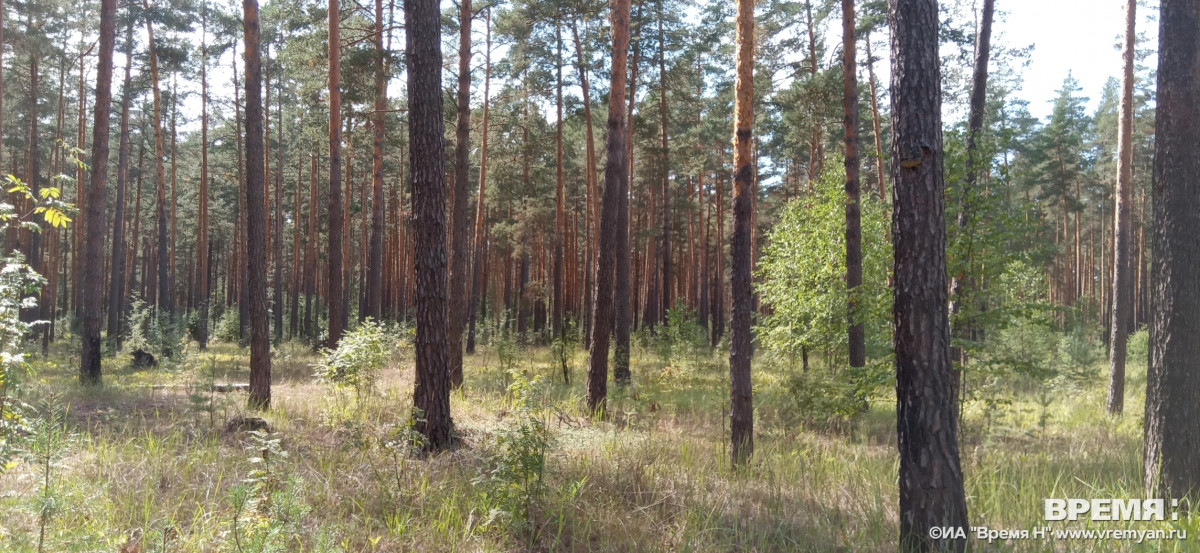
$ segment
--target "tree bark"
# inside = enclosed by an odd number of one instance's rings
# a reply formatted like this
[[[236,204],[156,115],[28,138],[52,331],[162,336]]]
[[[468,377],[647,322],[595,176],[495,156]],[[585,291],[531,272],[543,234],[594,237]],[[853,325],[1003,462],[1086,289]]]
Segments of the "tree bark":
[[[660,136],[662,153],[661,198],[662,203],[661,246],[661,304],[659,312],[659,320],[665,323],[668,311],[674,307],[674,298],[672,294],[672,258],[671,253],[672,243],[671,239],[672,225],[670,186],[670,155],[668,133],[668,116],[665,57],[666,42],[663,26],[663,8],[664,0],[659,0],[658,11],[658,62],[660,75],[659,94]]]
[[[1200,489],[1200,427],[1197,423],[1195,398],[1200,394],[1200,378],[1195,369],[1200,362],[1200,342],[1194,334],[1200,323],[1200,246],[1195,237],[1200,234],[1200,159],[1192,154],[1200,138],[1200,64],[1200,3],[1192,1],[1163,0],[1160,7],[1154,169],[1152,274],[1157,275],[1151,288],[1150,308],[1150,348],[1146,397],[1144,479],[1147,496],[1180,499],[1194,496]]]
[[[862,282],[862,253],[860,171],[858,128],[858,91],[856,53],[856,20],[854,0],[842,0],[843,46],[843,101],[844,122],[845,212],[846,276],[848,319],[848,358],[850,367],[863,367],[866,361],[865,346],[865,331],[859,310],[857,298]]]
[[[752,183],[755,171],[751,154],[754,112],[753,107],[754,45],[754,0],[739,0],[736,27],[735,133],[733,210],[734,226],[730,241],[732,302],[730,355],[730,405],[731,461],[735,466],[747,463],[753,452],[753,394],[751,378],[751,362],[753,355],[751,320],[752,303],[751,254]]]
[[[116,350],[120,349],[122,330],[122,318],[125,297],[124,289],[126,262],[125,221],[126,187],[127,189],[130,141],[129,130],[129,117],[131,98],[131,67],[133,36],[133,21],[131,18],[127,24],[125,51],[126,59],[123,85],[118,154],[117,183],[113,222],[113,234],[110,282],[108,294],[108,319],[107,336],[111,349]]]
[[[96,85],[90,182],[87,207],[83,277],[83,284],[81,298],[83,322],[80,381],[85,384],[99,384],[101,380],[101,332],[103,295],[103,261],[107,167],[108,163],[111,87],[115,38],[116,0],[102,0],[100,13],[99,60]]]
[[[259,39],[258,0],[243,0],[243,15],[246,99],[246,177],[245,190],[247,213],[246,269],[248,276],[248,290],[250,325],[250,377],[249,406],[261,410],[269,409],[271,396],[271,367],[267,281],[266,218],[266,173],[264,147],[264,121],[262,99],[262,74]]]
[[[343,295],[343,228],[341,191],[342,165],[341,67],[340,26],[339,0],[328,0],[328,31],[329,35],[328,54],[329,58],[328,79],[330,110],[328,130],[329,136],[329,147],[328,249],[327,298],[329,315],[327,348],[336,348],[346,327],[347,311]]]
[[[949,536],[936,539],[930,536],[931,527],[967,527],[967,511],[958,451],[956,411],[953,400],[946,285],[943,160],[941,118],[940,61],[938,55],[938,4],[936,0],[895,0],[888,5],[892,34],[892,134],[894,282],[893,318],[896,378],[899,459],[900,550],[905,551],[964,551],[966,541]]]
[[[449,400],[449,348],[446,293],[446,235],[444,179],[444,130],[441,76],[440,10],[437,0],[407,0],[404,4],[409,101],[409,156],[412,169],[412,207],[415,219],[416,311],[416,376],[414,388],[414,406],[419,412],[416,428],[425,438],[424,447],[429,450],[441,450],[450,445],[452,428]]]
[[[384,49],[383,8],[383,0],[375,0],[375,45],[376,49],[374,114],[372,118],[373,134],[373,145],[371,225],[368,252],[364,317],[373,318],[377,323],[382,317],[384,205],[383,178],[383,152],[385,136],[384,122],[387,105],[386,88],[387,84],[386,61],[387,53]]]
[[[1130,191],[1132,184],[1132,144],[1134,65],[1136,37],[1136,0],[1127,0],[1126,12],[1126,30],[1123,54],[1123,71],[1119,112],[1117,186],[1113,237],[1112,308],[1110,320],[1110,364],[1109,385],[1106,406],[1109,415],[1118,415],[1122,413],[1124,400],[1126,347],[1129,327],[1130,284],[1129,280],[1130,226]]]
[[[210,266],[209,267],[210,248],[209,242],[208,179],[208,98],[207,75],[208,54],[207,37],[207,5],[202,9],[201,110],[201,161],[198,200],[197,281],[199,331],[197,338],[199,349],[203,351],[207,348],[209,328]]]
[[[155,151],[156,189],[157,193],[155,211],[157,231],[157,307],[170,318],[173,313],[173,296],[170,291],[169,268],[169,240],[164,159],[165,149],[162,125],[161,96],[156,45],[151,21],[147,14],[146,23],[152,86]],[[150,11],[148,0],[143,0],[143,6],[146,11]]]
[[[448,281],[449,317],[449,355],[450,385],[455,388],[461,388],[463,381],[463,363],[462,340],[466,315],[468,289],[466,276],[468,219],[467,209],[470,150],[470,71],[471,49],[471,0],[460,0],[460,20],[458,74],[456,106],[457,110],[453,192],[452,201],[450,261]]]
[[[617,254],[616,247],[620,194],[628,177],[626,142],[625,99],[627,50],[629,46],[629,22],[630,0],[613,0],[610,18],[612,31],[612,64],[607,125],[605,179],[599,226],[603,238],[599,240],[592,311],[593,330],[589,347],[589,362],[585,401],[589,410],[603,415],[606,408],[608,353],[613,322],[614,302],[628,301],[628,298],[614,297],[613,282]]]
[[[866,49],[870,99],[874,137],[877,177],[877,187],[879,198],[882,202],[887,202],[886,181],[886,173],[884,167],[884,159],[882,145],[881,118],[878,106],[878,98],[874,68],[874,58],[872,57],[870,36],[869,31],[863,40]]]
[[[490,64],[491,57],[490,6],[486,14],[485,71],[483,107],[481,130],[480,169],[477,196],[475,226],[474,230],[475,244],[473,259],[473,274],[471,280],[470,300],[467,315],[469,319],[466,345],[466,352],[472,355],[475,351],[476,321],[478,314],[480,299],[485,290],[486,266],[484,259],[487,241],[484,236],[485,202],[489,124]]]

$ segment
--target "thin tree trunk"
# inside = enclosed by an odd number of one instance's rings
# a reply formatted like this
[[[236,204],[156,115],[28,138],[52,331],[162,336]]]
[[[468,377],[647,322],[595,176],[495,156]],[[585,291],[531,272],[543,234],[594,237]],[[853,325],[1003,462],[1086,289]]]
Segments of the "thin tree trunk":
[[[174,309],[170,287],[169,273],[168,228],[165,182],[165,169],[164,165],[165,149],[162,124],[161,96],[156,47],[151,20],[147,16],[146,21],[153,99],[153,111],[155,150],[156,188],[157,262],[157,307],[170,319]],[[143,0],[143,6],[146,11],[150,11],[148,0]]]
[[[329,134],[329,148],[328,249],[327,302],[329,315],[327,347],[336,348],[346,327],[347,319],[346,307],[342,293],[343,287],[343,228],[341,191],[342,163],[341,64],[340,23],[339,0],[328,0],[329,61],[328,70],[328,81],[330,109],[328,130]]]
[[[470,71],[471,49],[471,0],[460,0],[457,98],[456,139],[452,201],[450,259],[448,279],[448,316],[449,361],[450,383],[453,388],[461,388],[463,381],[463,362],[462,341],[467,305],[467,239],[468,227],[467,204],[470,152]]]
[[[125,39],[125,53],[126,57],[120,121],[117,176],[117,186],[113,222],[113,233],[110,283],[108,295],[108,321],[107,336],[111,349],[116,350],[120,349],[122,330],[122,315],[124,311],[124,288],[126,264],[125,225],[125,211],[130,145],[129,117],[131,98],[131,67],[133,36],[133,20],[129,19]]]
[[[472,355],[475,351],[476,323],[481,295],[485,292],[486,266],[484,259],[487,241],[484,236],[485,203],[489,124],[489,107],[491,56],[490,5],[486,10],[485,72],[480,154],[480,173],[478,185],[474,232],[475,240],[473,259],[473,273],[471,279],[470,299],[468,309],[468,326],[466,346],[466,353]]]
[[[563,83],[562,72],[563,58],[562,31],[560,22],[556,21],[555,25],[557,44],[556,75],[556,111],[557,115],[555,136],[556,148],[556,197],[555,226],[553,247],[552,302],[553,309],[552,332],[553,338],[561,340],[563,337],[563,305],[565,297],[563,282],[564,244],[567,225],[565,207],[564,168],[563,161],[563,98],[562,93]],[[560,357],[563,375],[567,374],[565,355]]]
[[[1123,73],[1121,85],[1118,143],[1118,167],[1114,229],[1113,233],[1112,312],[1110,320],[1110,366],[1109,385],[1106,406],[1109,415],[1118,415],[1122,413],[1124,400],[1126,347],[1129,323],[1130,285],[1129,281],[1130,215],[1130,191],[1132,184],[1132,146],[1134,63],[1136,39],[1136,0],[1127,0],[1126,12],[1126,30],[1123,54]]]
[[[886,203],[888,199],[886,188],[886,173],[884,167],[884,158],[882,144],[881,119],[877,97],[876,82],[874,70],[874,59],[872,56],[870,35],[869,31],[864,38],[869,84],[870,102],[872,113],[872,122],[873,126],[877,176],[877,189],[880,200]]]
[[[387,107],[386,88],[387,84],[386,61],[387,54],[384,49],[383,34],[383,0],[375,0],[375,43],[377,59],[375,61],[375,91],[373,120],[371,233],[369,238],[364,317],[369,317],[378,322],[382,317],[384,206],[383,185],[383,151],[385,136],[384,120]]]
[[[658,62],[660,75],[659,92],[659,108],[662,156],[661,195],[662,206],[661,239],[661,304],[658,316],[659,320],[665,323],[667,313],[673,306],[672,285],[671,240],[672,222],[670,188],[670,166],[668,132],[668,117],[665,57],[666,42],[663,27],[663,8],[664,0],[659,0],[658,11]]]
[[[210,250],[209,239],[208,186],[208,98],[207,75],[208,54],[207,37],[207,4],[202,10],[201,111],[201,160],[198,205],[197,265],[199,322],[199,330],[197,339],[200,350],[205,350],[207,346],[209,327],[210,268],[209,263]]]

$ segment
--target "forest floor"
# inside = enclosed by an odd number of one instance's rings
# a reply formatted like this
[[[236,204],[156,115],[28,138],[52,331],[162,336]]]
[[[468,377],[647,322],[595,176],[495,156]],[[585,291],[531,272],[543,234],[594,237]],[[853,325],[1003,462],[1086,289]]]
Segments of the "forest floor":
[[[245,392],[215,392],[213,384],[246,382],[247,350],[223,343],[199,353],[192,348],[167,367],[141,370],[128,366],[128,355],[106,360],[105,386],[86,390],[75,383],[76,360],[62,350],[35,360],[35,373],[26,384],[26,401],[39,406],[53,395],[64,406],[67,437],[49,442],[50,476],[43,460],[29,459],[0,476],[0,551],[37,551],[40,535],[46,552],[314,551],[420,551],[785,552],[894,551],[898,527],[895,411],[884,395],[852,423],[820,429],[798,423],[786,411],[789,368],[761,361],[755,367],[756,434],[754,460],[744,470],[730,470],[726,442],[727,368],[718,354],[690,369],[668,367],[649,351],[634,351],[634,387],[610,386],[609,420],[591,420],[581,415],[586,353],[571,357],[568,385],[550,348],[528,348],[504,355],[489,346],[466,358],[464,391],[452,394],[452,409],[460,444],[448,453],[424,458],[406,445],[413,373],[410,359],[386,369],[360,400],[350,391],[335,391],[312,377],[316,355],[303,345],[285,344],[273,354],[273,409],[263,415],[273,433],[256,434],[232,421],[244,415]],[[1200,517],[1161,522],[1047,523],[1043,518],[1044,498],[1139,498],[1144,367],[1131,365],[1125,417],[1105,417],[1103,384],[1054,391],[1031,386],[990,402],[968,401],[960,439],[971,523],[997,530],[1030,530],[1038,528],[1186,529],[1188,540],[1038,539],[972,540],[971,551],[1200,551]]]

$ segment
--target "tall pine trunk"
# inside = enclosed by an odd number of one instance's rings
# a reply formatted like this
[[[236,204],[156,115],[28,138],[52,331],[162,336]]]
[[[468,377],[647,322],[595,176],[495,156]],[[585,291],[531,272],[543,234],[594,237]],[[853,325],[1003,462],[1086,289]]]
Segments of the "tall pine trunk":
[[[484,259],[487,245],[484,234],[485,208],[489,122],[489,106],[491,58],[490,6],[486,16],[485,70],[483,108],[481,130],[480,171],[477,194],[474,234],[475,244],[473,258],[473,272],[470,282],[470,299],[467,313],[468,323],[466,353],[471,354],[475,353],[476,324],[481,296],[486,290],[486,264]]]
[[[470,141],[470,70],[471,48],[471,0],[460,0],[458,73],[456,105],[457,112],[451,224],[448,304],[448,326],[450,383],[455,388],[461,387],[463,382],[463,363],[462,342],[467,304],[467,281],[466,277],[468,220],[467,211]]]
[[[1200,138],[1200,48],[1200,3],[1194,1],[1164,0],[1160,4],[1154,169],[1152,273],[1155,277],[1149,301],[1150,321],[1150,348],[1146,394],[1144,480],[1147,496],[1177,499],[1194,498],[1200,490],[1200,429],[1195,418],[1196,399],[1200,394],[1200,378],[1195,369],[1200,362],[1200,343],[1194,331],[1200,326],[1200,252],[1195,238],[1200,234],[1200,158],[1192,154]]]
[[[734,176],[733,205],[734,225],[730,240],[732,301],[730,355],[730,408],[731,460],[734,465],[741,465],[748,461],[753,452],[753,400],[751,378],[751,362],[753,355],[751,321],[753,298],[751,278],[751,254],[752,185],[755,170],[751,153],[754,111],[754,0],[739,0],[736,24],[736,69],[734,123]]]
[[[384,120],[387,107],[386,87],[387,83],[386,62],[387,54],[384,49],[383,8],[383,0],[375,0],[375,45],[376,49],[374,114],[372,118],[373,134],[372,194],[370,234],[368,250],[364,317],[370,317],[378,322],[382,317],[384,206],[383,187],[383,151],[385,136]]]
[[[246,269],[248,276],[248,292],[250,323],[250,374],[249,406],[262,410],[270,406],[271,367],[267,284],[266,213],[266,173],[264,147],[264,122],[262,98],[262,73],[259,42],[258,0],[243,0],[243,18],[245,62],[246,108],[246,173],[245,192],[247,211]]]
[[[120,132],[118,152],[117,185],[113,221],[113,233],[110,282],[108,294],[108,318],[107,337],[111,348],[119,350],[122,331],[122,315],[124,311],[124,286],[126,265],[125,218],[126,190],[127,186],[130,142],[129,129],[129,117],[131,98],[131,67],[133,36],[133,20],[129,19],[125,39],[125,51],[126,59],[123,86],[120,122]]]
[[[416,297],[416,375],[414,387],[414,406],[419,412],[416,428],[425,438],[424,447],[429,450],[442,450],[450,444],[452,425],[449,401],[449,345],[447,315],[446,235],[444,173],[444,131],[441,70],[440,13],[437,0],[407,0],[404,5],[409,99],[409,157],[412,168],[412,207],[414,214]]]
[[[116,0],[102,0],[100,17],[99,60],[96,87],[90,179],[84,245],[83,287],[81,294],[83,322],[80,381],[85,384],[99,384],[101,380],[101,332],[103,295],[103,261],[107,167],[108,163],[111,89],[115,40]]]
[[[201,350],[206,349],[209,334],[210,260],[209,229],[208,196],[208,109],[207,67],[208,63],[207,28],[207,5],[202,9],[201,110],[201,161],[198,200],[197,273],[198,314],[199,326],[197,341]]]
[[[620,193],[628,176],[626,141],[625,100],[627,50],[629,45],[629,22],[630,0],[613,0],[611,14],[612,40],[612,61],[606,141],[605,181],[601,206],[599,231],[603,237],[598,241],[599,247],[596,264],[592,312],[593,329],[589,349],[589,363],[586,387],[586,405],[590,411],[603,414],[606,407],[609,344],[613,325],[614,302],[627,302],[628,298],[614,297],[613,284],[617,253],[616,248]]]
[[[1126,12],[1126,30],[1123,54],[1123,71],[1119,112],[1117,187],[1113,236],[1112,309],[1110,320],[1110,369],[1108,395],[1106,405],[1108,414],[1117,415],[1123,411],[1124,395],[1126,346],[1129,326],[1130,284],[1130,191],[1132,184],[1132,144],[1134,65],[1135,48],[1136,0],[1127,0]]]
[[[328,247],[327,300],[329,317],[327,347],[336,348],[346,327],[347,319],[347,307],[343,293],[343,225],[341,192],[342,162],[341,64],[339,0],[328,0],[328,22],[329,44],[328,87],[330,108],[328,129],[329,137],[329,150]]]
[[[170,319],[174,309],[172,302],[173,296],[170,291],[169,264],[168,206],[167,206],[164,159],[165,149],[162,125],[162,107],[157,52],[151,20],[147,14],[146,20],[153,100],[153,123],[155,147],[156,202],[155,213],[157,233],[157,289],[155,295],[158,309]],[[146,11],[150,11],[148,0],[143,0],[143,6]]]
[[[861,367],[865,365],[865,332],[857,302],[858,289],[862,284],[863,259],[862,254],[860,174],[858,127],[858,91],[856,53],[856,21],[854,0],[842,0],[843,30],[843,105],[844,121],[845,211],[846,277],[848,317],[848,358],[850,367]]]
[[[931,527],[967,527],[967,512],[957,440],[957,418],[953,398],[947,303],[946,249],[941,111],[940,62],[938,55],[938,0],[895,0],[888,5],[892,34],[892,132],[894,287],[893,317],[898,425],[900,551],[963,551],[966,542],[951,535],[936,539],[930,535]]]

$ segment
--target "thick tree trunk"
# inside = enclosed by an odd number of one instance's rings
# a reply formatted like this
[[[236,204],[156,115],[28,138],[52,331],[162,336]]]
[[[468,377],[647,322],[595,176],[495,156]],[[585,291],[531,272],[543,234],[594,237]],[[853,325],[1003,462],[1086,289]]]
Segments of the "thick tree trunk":
[[[731,253],[731,276],[732,298],[730,360],[730,401],[731,459],[734,466],[746,463],[753,453],[753,399],[751,377],[751,362],[753,355],[751,324],[752,307],[751,256],[752,183],[755,170],[751,156],[754,90],[753,86],[754,66],[754,0],[739,0],[736,28],[736,58],[733,215],[734,225],[730,243]]]
[[[854,0],[842,0],[843,46],[843,89],[845,192],[846,196],[845,206],[846,282],[848,297],[848,358],[850,367],[861,367],[865,365],[865,332],[857,302],[858,289],[862,284],[863,259],[862,254],[860,172],[858,125],[858,91],[856,53],[856,21]]]
[[[83,322],[80,379],[83,384],[99,384],[101,380],[101,332],[103,295],[103,261],[107,167],[108,163],[111,89],[115,40],[116,0],[102,0],[100,17],[99,60],[96,86],[90,180],[84,246],[83,286],[81,296]]]
[[[339,0],[328,0],[329,61],[328,70],[328,81],[330,110],[328,130],[329,138],[328,258],[327,293],[326,297],[329,315],[327,348],[336,348],[346,327],[347,319],[347,309],[342,292],[343,288],[343,226],[341,188],[342,168],[341,66],[340,23]]]
[[[408,63],[409,117],[409,158],[412,165],[412,207],[415,219],[416,311],[416,376],[414,390],[414,406],[420,413],[415,427],[425,438],[424,448],[431,450],[441,450],[450,445],[452,428],[449,400],[449,340],[447,335],[446,236],[444,177],[444,131],[441,74],[440,12],[437,0],[407,0],[404,6]]]
[[[247,211],[247,231],[246,268],[249,288],[248,292],[250,323],[250,374],[249,406],[262,410],[269,408],[271,398],[270,345],[267,281],[266,216],[266,173],[264,148],[262,90],[262,73],[259,44],[258,0],[243,0],[243,18],[245,61],[246,105],[246,175],[245,192]]]
[[[1126,347],[1129,324],[1130,284],[1129,280],[1130,222],[1130,191],[1132,184],[1132,148],[1133,100],[1136,10],[1136,0],[1127,0],[1126,12],[1126,31],[1123,55],[1123,69],[1119,114],[1117,186],[1113,237],[1112,308],[1110,320],[1110,369],[1108,395],[1106,404],[1108,415],[1122,414],[1124,400]]]
[[[468,222],[467,209],[470,150],[470,70],[471,48],[471,0],[460,0],[460,20],[457,98],[456,140],[452,202],[450,260],[448,280],[449,367],[451,387],[460,388],[463,382],[463,362],[462,341],[467,305],[467,244]]]
[[[629,45],[629,22],[630,0],[614,0],[610,17],[612,32],[612,63],[608,118],[607,122],[605,180],[601,209],[599,229],[604,238],[599,240],[592,311],[593,330],[589,347],[589,364],[586,387],[586,405],[590,411],[603,414],[606,408],[608,353],[613,322],[614,302],[628,301],[627,297],[614,297],[613,288],[614,271],[617,259],[616,245],[620,206],[620,191],[625,187],[628,176],[626,145],[625,99],[627,50]]]
[[[892,34],[892,134],[894,281],[893,327],[895,353],[899,459],[900,550],[905,551],[964,551],[965,541],[948,536],[937,539],[930,536],[931,527],[967,527],[967,512],[958,450],[956,410],[953,399],[946,283],[943,160],[941,118],[940,63],[938,55],[938,9],[937,0],[895,0],[888,5]]]
[[[1194,331],[1200,327],[1200,246],[1195,239],[1200,233],[1200,160],[1193,151],[1200,138],[1200,52],[1200,3],[1193,1],[1163,0],[1160,5],[1153,199],[1153,241],[1152,272],[1156,276],[1150,298],[1150,348],[1146,397],[1144,477],[1147,497],[1183,499],[1200,492],[1200,429],[1196,415],[1196,397],[1200,396],[1200,378],[1195,369],[1200,362],[1200,343]]]

